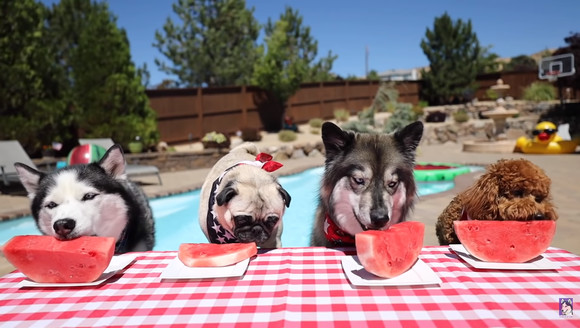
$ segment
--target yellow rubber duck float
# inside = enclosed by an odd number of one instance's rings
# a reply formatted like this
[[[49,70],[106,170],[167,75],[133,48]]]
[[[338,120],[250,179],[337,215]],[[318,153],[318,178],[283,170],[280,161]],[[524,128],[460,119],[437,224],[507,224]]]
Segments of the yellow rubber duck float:
[[[551,154],[574,153],[578,143],[577,141],[565,140],[557,134],[557,127],[553,123],[544,121],[537,124],[535,128],[532,132],[534,136],[533,140],[526,137],[520,137],[516,142],[515,150],[525,153],[536,154]]]

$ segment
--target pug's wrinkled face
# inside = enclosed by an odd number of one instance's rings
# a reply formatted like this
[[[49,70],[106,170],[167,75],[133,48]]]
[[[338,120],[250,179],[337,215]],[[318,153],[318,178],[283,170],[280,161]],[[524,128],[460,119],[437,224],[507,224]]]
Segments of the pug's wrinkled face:
[[[290,203],[290,195],[280,185],[274,177],[264,172],[264,174],[238,174],[229,178],[223,187],[219,191],[216,197],[215,209],[218,221],[225,229],[229,231],[241,242],[254,242],[260,244],[270,239],[280,225],[285,209]]]

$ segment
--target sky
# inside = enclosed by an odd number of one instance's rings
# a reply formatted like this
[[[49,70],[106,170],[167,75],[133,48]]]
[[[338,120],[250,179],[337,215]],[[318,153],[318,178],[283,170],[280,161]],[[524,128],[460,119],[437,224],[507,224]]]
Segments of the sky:
[[[254,17],[263,25],[268,19],[277,20],[287,5],[297,10],[303,17],[303,24],[311,27],[311,36],[318,41],[318,54],[325,57],[329,51],[338,56],[333,66],[332,72],[345,77],[350,75],[365,76],[365,68],[381,72],[393,69],[408,69],[430,65],[419,45],[428,27],[432,29],[435,18],[447,12],[453,20],[471,20],[475,32],[482,46],[492,46],[491,51],[502,57],[511,57],[523,54],[529,55],[543,50],[565,46],[564,38],[572,32],[580,32],[580,0],[539,1],[535,0],[490,0],[486,1],[464,0],[402,0],[396,1],[376,0],[246,0],[247,8],[254,8]],[[177,1],[165,0],[100,0],[107,1],[111,10],[116,17],[118,26],[125,29],[129,39],[133,61],[138,67],[146,63],[151,75],[149,86],[154,86],[167,78],[176,78],[159,71],[154,62],[155,58],[168,61],[153,45],[155,30],[160,30],[169,16],[176,22],[172,9],[172,3]],[[365,50],[368,46],[368,67],[365,63]],[[44,3],[52,3],[57,0],[43,0]]]

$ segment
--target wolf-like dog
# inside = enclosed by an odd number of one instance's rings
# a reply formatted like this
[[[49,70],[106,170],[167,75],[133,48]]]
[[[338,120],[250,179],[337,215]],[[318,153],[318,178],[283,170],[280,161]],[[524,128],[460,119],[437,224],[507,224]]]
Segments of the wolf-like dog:
[[[404,221],[412,209],[416,194],[416,186],[413,173],[415,162],[415,153],[423,133],[423,124],[417,121],[392,134],[357,133],[352,131],[344,131],[333,123],[327,122],[322,125],[322,137],[326,153],[325,168],[322,179],[319,197],[319,204],[316,212],[311,239],[311,245],[331,247],[354,245],[354,234],[367,230],[383,230],[394,224]]]
[[[61,240],[68,240],[83,236],[114,237],[116,241],[115,254],[137,251],[152,251],[155,240],[153,215],[146,196],[140,187],[127,179],[125,172],[125,161],[122,149],[119,145],[113,145],[99,162],[69,166],[50,173],[41,172],[21,163],[14,163],[17,173],[31,200],[31,211],[38,228],[43,234],[53,236]]]
[[[271,156],[260,152],[255,144],[246,142],[233,149],[215,164],[206,178],[201,190],[199,213],[199,224],[209,242],[216,243],[254,242],[262,248],[278,248],[282,246],[281,237],[283,225],[282,218],[286,207],[290,205],[291,197],[270,172],[282,165],[271,161]]]

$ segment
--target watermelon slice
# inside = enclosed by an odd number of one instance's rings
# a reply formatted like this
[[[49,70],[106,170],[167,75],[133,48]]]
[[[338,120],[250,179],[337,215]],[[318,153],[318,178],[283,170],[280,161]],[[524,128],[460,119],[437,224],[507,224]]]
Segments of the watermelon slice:
[[[257,254],[257,248],[256,243],[252,242],[253,243],[238,243],[222,244],[204,243],[200,244],[192,243],[182,243],[179,248],[178,257],[185,266],[192,267],[221,267],[234,264],[251,257]]]
[[[51,236],[31,235],[15,236],[4,245],[3,252],[7,260],[31,280],[41,283],[82,283],[95,281],[105,270],[113,257],[115,245],[115,239],[111,237],[94,237],[84,236],[71,240],[61,241]]]
[[[538,256],[547,250],[555,234],[556,226],[556,222],[551,220],[531,221],[492,221],[462,220],[460,221],[454,221],[454,230],[459,240],[469,253],[481,260],[491,262],[522,263],[530,260]]]
[[[359,261],[367,271],[382,278],[391,278],[402,274],[412,267],[417,260],[423,245],[424,233],[425,226],[422,222],[412,221],[408,221],[396,224],[383,231],[370,230],[359,233],[355,235],[355,239],[356,249]]]

